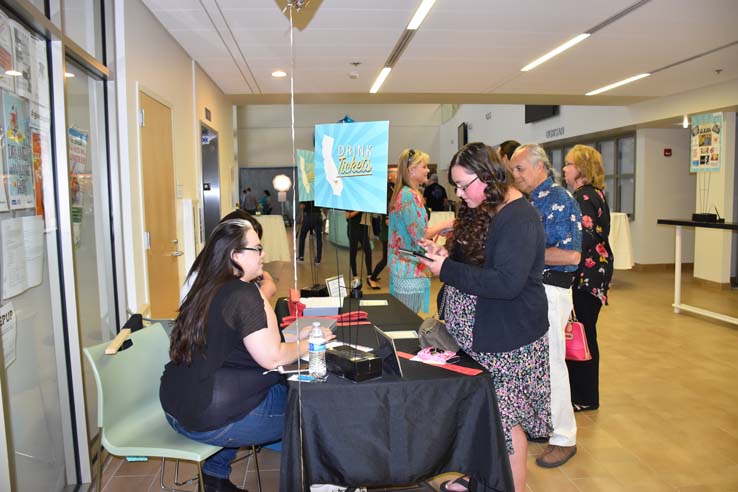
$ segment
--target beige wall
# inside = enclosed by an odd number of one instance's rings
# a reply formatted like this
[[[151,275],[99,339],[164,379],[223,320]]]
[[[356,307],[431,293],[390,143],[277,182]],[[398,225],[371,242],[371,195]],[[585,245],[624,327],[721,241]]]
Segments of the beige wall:
[[[431,162],[439,163],[441,113],[440,106],[436,104],[421,104],[369,105],[358,104],[354,105],[296,105],[295,110],[295,140],[297,149],[313,149],[314,125],[335,123],[348,114],[354,121],[390,121],[389,152],[390,163],[395,162],[402,149],[409,147],[419,148],[431,155]],[[291,149],[291,117],[289,105],[254,105],[237,107],[237,134],[239,154],[238,159],[239,167],[278,167],[292,164]]]
[[[199,66],[195,64],[196,109],[197,107],[196,124],[203,123],[218,133],[219,149],[218,147],[221,200],[221,215],[229,213],[239,201],[238,184],[238,169],[234,155],[233,106],[218,87]],[[201,176],[201,161],[198,139],[197,144],[197,158],[198,166],[197,177]],[[197,200],[200,201],[200,178],[193,182],[193,188],[197,193]],[[211,111],[211,121],[205,120],[205,107]],[[199,127],[195,129],[199,136]]]
[[[124,211],[129,204],[130,212],[123,220],[130,222],[123,228],[131,234],[124,243],[126,250],[126,277],[129,308],[137,309],[148,302],[146,263],[143,244],[143,205],[138,120],[138,92],[142,91],[170,108],[172,113],[174,172],[176,203],[177,238],[181,245],[186,235],[194,235],[194,230],[184,230],[182,219],[182,199],[191,199],[196,206],[200,201],[199,121],[204,119],[204,106],[208,106],[213,114],[212,128],[218,131],[223,143],[220,155],[222,193],[221,202],[224,210],[230,209],[224,205],[233,203],[232,189],[233,147],[233,127],[230,107],[224,95],[200,69],[140,0],[127,0],[125,4],[124,28],[125,36],[123,61],[125,65],[125,93],[119,97],[125,98],[119,124],[127,130],[127,161],[120,164],[128,168],[122,172],[124,179],[127,171],[129,182],[122,182],[123,194],[129,194],[124,200]],[[180,257],[180,284],[189,266],[184,257]],[[195,227],[200,222],[195,214]]]

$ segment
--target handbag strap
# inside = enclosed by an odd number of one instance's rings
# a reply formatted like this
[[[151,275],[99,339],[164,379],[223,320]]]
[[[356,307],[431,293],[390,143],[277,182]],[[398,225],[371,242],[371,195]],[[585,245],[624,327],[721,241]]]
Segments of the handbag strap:
[[[573,308],[570,313],[569,320],[569,322],[578,322],[575,311]]]
[[[443,294],[441,299],[441,303],[436,314],[436,318],[440,319],[441,313],[443,313],[446,302],[448,288],[445,284],[442,288],[443,290]],[[444,318],[445,320],[445,316],[444,314]]]

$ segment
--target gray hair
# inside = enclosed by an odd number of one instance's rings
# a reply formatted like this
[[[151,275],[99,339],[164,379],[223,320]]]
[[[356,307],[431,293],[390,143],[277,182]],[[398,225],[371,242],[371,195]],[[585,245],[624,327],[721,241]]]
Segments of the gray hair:
[[[527,152],[530,157],[531,164],[542,163],[549,177],[555,180],[555,171],[544,148],[537,144],[523,144],[518,147],[513,154],[513,158],[518,155]]]

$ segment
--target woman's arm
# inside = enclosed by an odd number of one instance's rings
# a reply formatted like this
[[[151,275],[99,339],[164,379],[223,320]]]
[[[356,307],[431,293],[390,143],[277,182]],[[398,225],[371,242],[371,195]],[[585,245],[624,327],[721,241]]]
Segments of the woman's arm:
[[[283,343],[280,338],[277,326],[277,320],[274,311],[268,302],[264,302],[264,307],[267,320],[267,327],[256,331],[250,334],[243,339],[244,346],[259,365],[265,369],[270,370],[275,369],[279,366],[289,364],[294,362],[308,351],[308,342],[305,338],[296,343]],[[334,339],[335,335],[327,328],[323,327],[323,335],[326,341]],[[301,338],[305,337],[309,332],[301,331]]]

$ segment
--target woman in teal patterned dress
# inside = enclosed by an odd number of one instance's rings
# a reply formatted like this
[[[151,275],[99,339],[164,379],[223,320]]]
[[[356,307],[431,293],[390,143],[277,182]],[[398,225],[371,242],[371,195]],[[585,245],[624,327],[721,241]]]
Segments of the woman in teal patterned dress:
[[[389,251],[390,293],[415,312],[428,312],[430,296],[430,279],[427,267],[418,261],[417,257],[400,253],[399,248],[414,250],[418,248],[418,241],[425,238],[428,226],[428,218],[419,188],[428,181],[428,154],[416,149],[405,149],[399,157],[397,178],[389,209]]]

